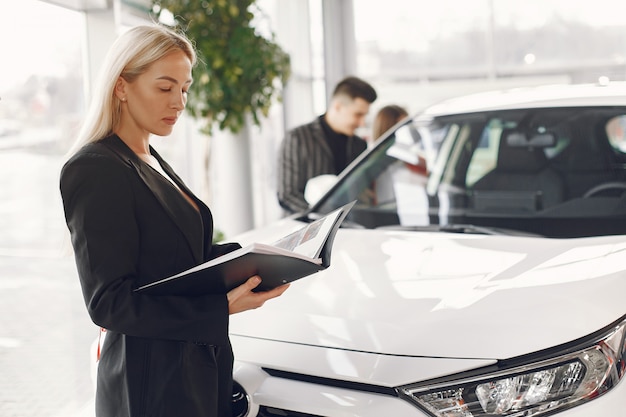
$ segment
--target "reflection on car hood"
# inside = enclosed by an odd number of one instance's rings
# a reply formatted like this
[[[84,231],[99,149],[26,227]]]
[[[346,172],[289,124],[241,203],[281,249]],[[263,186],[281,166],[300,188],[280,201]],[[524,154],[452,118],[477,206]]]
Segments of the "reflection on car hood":
[[[504,359],[559,345],[589,334],[611,323],[625,313],[626,278],[624,261],[626,238],[618,236],[572,239],[562,239],[370,230],[340,229],[335,241],[330,268],[294,283],[282,297],[267,302],[262,308],[231,316],[231,334],[241,336],[311,346],[322,346],[355,351],[421,357],[480,359]],[[243,235],[240,240],[244,245],[253,241],[269,242],[298,226],[287,218],[268,228]]]

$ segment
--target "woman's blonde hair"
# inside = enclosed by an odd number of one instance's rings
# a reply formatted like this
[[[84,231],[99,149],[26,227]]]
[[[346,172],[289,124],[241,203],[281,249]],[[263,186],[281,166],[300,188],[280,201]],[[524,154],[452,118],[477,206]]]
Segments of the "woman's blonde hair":
[[[120,35],[110,48],[108,52],[96,83],[87,113],[77,138],[69,152],[70,156],[86,144],[97,141],[111,134],[119,122],[121,112],[120,101],[115,98],[114,91],[117,80],[121,76],[128,82],[132,82],[149,68],[155,62],[172,52],[180,50],[184,52],[191,61],[193,67],[196,63],[196,54],[195,49],[189,39],[183,34],[158,24],[153,24],[134,27]]]

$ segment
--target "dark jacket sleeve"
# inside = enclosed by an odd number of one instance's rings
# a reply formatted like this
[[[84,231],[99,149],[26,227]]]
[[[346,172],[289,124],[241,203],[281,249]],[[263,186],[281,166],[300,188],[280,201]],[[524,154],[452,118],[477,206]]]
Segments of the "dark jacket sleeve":
[[[309,206],[304,197],[304,192],[307,180],[309,179],[306,172],[307,168],[305,164],[307,163],[303,156],[305,149],[304,138],[301,137],[303,128],[289,131],[281,143],[279,154],[278,168],[278,178],[277,191],[279,203],[283,208],[292,213],[306,210]]]
[[[204,295],[195,297],[157,296],[142,295],[133,291],[141,271],[141,259],[145,260],[137,218],[135,194],[127,171],[120,168],[118,162],[105,156],[94,154],[84,154],[69,161],[62,170],[60,184],[66,219],[71,235],[79,277],[87,309],[94,323],[110,330],[133,336],[192,341],[220,345],[227,343],[228,308],[226,294]]]

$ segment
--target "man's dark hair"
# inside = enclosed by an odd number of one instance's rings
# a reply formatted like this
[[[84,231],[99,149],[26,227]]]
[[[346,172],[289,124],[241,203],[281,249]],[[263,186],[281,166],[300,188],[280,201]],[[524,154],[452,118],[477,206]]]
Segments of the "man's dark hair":
[[[333,92],[333,97],[340,95],[344,95],[349,97],[352,99],[361,98],[372,104],[377,98],[377,94],[374,88],[367,82],[359,78],[353,76],[349,76],[340,81],[336,86]]]

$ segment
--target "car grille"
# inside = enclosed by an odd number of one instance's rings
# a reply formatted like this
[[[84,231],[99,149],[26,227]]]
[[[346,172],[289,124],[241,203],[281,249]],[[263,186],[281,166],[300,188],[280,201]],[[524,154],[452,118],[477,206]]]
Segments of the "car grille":
[[[398,394],[395,388],[387,387],[376,385],[353,382],[302,374],[268,368],[264,368],[262,369],[270,375],[275,377],[311,383],[340,388],[387,395],[397,397]]]
[[[289,410],[279,409],[272,407],[261,406],[259,412],[257,416],[260,417],[324,417],[322,416],[316,415],[298,412]]]
[[[263,368],[264,371],[275,377],[323,385],[375,393],[396,396],[398,395],[394,388],[384,387],[359,383],[354,383],[326,378],[317,377],[272,369],[268,368]],[[325,416],[317,415],[282,409],[261,405],[258,412],[255,417],[327,417]],[[237,412],[234,411],[233,416],[240,417],[247,415],[249,398],[243,387],[236,383],[236,388],[233,392],[233,407]]]

